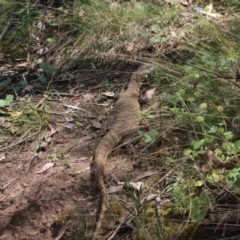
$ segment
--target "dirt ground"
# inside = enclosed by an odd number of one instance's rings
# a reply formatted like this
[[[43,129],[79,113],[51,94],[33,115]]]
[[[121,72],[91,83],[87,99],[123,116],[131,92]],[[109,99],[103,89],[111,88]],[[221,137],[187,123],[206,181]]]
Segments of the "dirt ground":
[[[69,81],[61,83],[57,82],[53,84],[53,88],[59,88],[58,93],[49,94],[46,101],[46,111],[49,115],[50,120],[44,130],[36,133],[32,132],[27,139],[18,140],[12,144],[4,145],[0,150],[1,157],[0,164],[0,239],[18,240],[33,239],[37,240],[44,239],[89,239],[94,227],[100,197],[91,191],[90,170],[91,158],[98,142],[105,133],[105,120],[115,100],[113,93],[122,91],[127,84],[130,71],[127,76],[119,74],[121,69],[113,74],[106,88],[101,85],[106,83],[104,73],[100,78],[96,76],[93,78],[85,76],[83,80],[71,83]],[[110,156],[106,172],[106,180],[108,188],[117,186],[117,181],[122,181],[133,179],[149,169],[148,163],[144,168],[137,166],[144,154],[139,154],[143,148],[142,140],[133,135],[125,141],[122,147],[117,148]],[[128,202],[126,191],[122,190],[109,195],[119,202],[119,199]],[[31,93],[32,100],[38,107],[44,97],[43,93]],[[38,173],[48,163],[53,163],[54,165],[42,173]],[[29,93],[21,98],[30,98]],[[73,86],[77,86],[72,92]],[[132,142],[134,138],[138,139]]]

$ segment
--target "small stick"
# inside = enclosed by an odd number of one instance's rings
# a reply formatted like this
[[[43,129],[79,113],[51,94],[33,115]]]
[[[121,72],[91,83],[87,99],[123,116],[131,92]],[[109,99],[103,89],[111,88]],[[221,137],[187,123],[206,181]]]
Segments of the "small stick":
[[[13,16],[11,16],[6,25],[0,36],[0,42],[1,42],[3,38],[11,24],[13,19]]]
[[[7,184],[6,184],[1,188],[0,189],[2,191],[6,189],[10,184],[19,179],[19,177],[11,179]]]
[[[23,139],[11,145],[0,149],[0,152],[4,150],[10,149],[11,148],[22,143],[31,138],[35,136],[37,133],[34,133],[34,134]]]
[[[217,73],[212,71],[205,68],[204,68],[194,65],[187,63],[185,63],[185,64],[196,68],[212,74],[218,77],[226,80],[231,83],[238,88],[240,88],[240,86],[234,82],[230,80],[236,80],[236,77],[230,76],[223,76]]]

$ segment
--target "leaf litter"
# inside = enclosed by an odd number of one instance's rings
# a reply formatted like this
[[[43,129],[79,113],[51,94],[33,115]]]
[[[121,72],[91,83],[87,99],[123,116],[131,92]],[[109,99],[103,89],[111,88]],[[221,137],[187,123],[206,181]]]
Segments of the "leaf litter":
[[[0,180],[12,179],[7,184],[3,186],[3,196],[0,196],[0,214],[0,224],[2,228],[1,238],[7,237],[7,239],[22,239],[29,235],[29,225],[38,230],[31,233],[36,233],[40,239],[59,239],[74,235],[74,227],[76,230],[76,225],[71,228],[71,221],[66,222],[62,228],[55,226],[61,215],[73,217],[74,215],[70,210],[76,211],[74,199],[68,197],[76,195],[75,199],[83,199],[83,204],[76,206],[88,212],[95,212],[96,206],[93,202],[89,203],[89,161],[73,161],[81,156],[89,156],[93,152],[99,137],[101,136],[100,130],[101,126],[93,130],[90,128],[91,122],[87,119],[86,115],[80,115],[81,126],[77,128],[70,123],[62,116],[51,116],[51,120],[54,124],[54,128],[48,125],[47,127],[52,134],[46,133],[44,138],[39,138],[35,134],[33,139],[26,138],[11,145],[11,152],[4,154],[4,159],[1,163],[0,174]],[[83,101],[79,103],[79,96],[74,92],[62,100],[61,94],[56,94],[57,98],[51,100],[50,109],[57,110],[63,113],[67,108],[73,110],[81,110],[84,114],[91,111],[97,115],[105,115],[106,109],[112,104],[112,100],[100,103],[92,103],[95,98],[101,99],[101,93],[97,92],[83,94]],[[132,149],[126,154],[116,151],[111,157],[109,166],[105,176],[109,177],[114,170],[123,184],[126,179],[122,172],[135,175],[130,178],[135,179],[150,178],[157,175],[158,171],[151,171],[143,173],[143,169],[140,170],[132,169],[132,164],[129,152],[133,155],[139,153],[137,145],[133,144]],[[53,163],[42,164],[48,161],[51,154],[57,154],[58,151],[63,151],[63,158]],[[213,165],[223,164],[212,153],[208,161]],[[183,5],[190,5],[190,1],[164,1],[170,4],[177,3]],[[22,221],[20,223],[12,221],[15,217],[14,212],[18,212],[24,210],[18,218]],[[134,43],[131,43],[127,45],[127,52],[133,51],[136,47]],[[159,201],[159,195],[149,193],[147,199],[155,199]],[[102,95],[110,98],[114,97],[113,92],[109,91],[105,91]],[[121,7],[120,4],[111,4],[112,11],[116,11]],[[128,213],[121,223],[128,222],[131,217]],[[151,100],[154,94],[151,92],[146,92],[146,97]],[[39,21],[38,27],[44,29],[46,24],[42,21]],[[27,172],[21,167],[27,164],[32,165]],[[206,11],[207,15],[215,17],[211,9]],[[140,187],[133,182],[133,186],[137,192],[142,187]],[[15,66],[28,67],[25,61]],[[43,54],[47,54],[46,48],[38,49]],[[41,175],[41,182],[35,173],[46,173]],[[85,13],[82,9],[78,14],[83,17]],[[10,148],[6,145],[1,150],[2,152]],[[67,103],[64,109],[64,105],[59,104],[59,101]],[[117,187],[110,181],[109,181],[110,187]],[[5,105],[9,103],[7,99],[1,104]],[[111,239],[115,236],[117,231],[113,231]],[[70,173],[73,169],[76,170],[74,176]],[[44,106],[44,101],[40,100],[40,106]],[[66,112],[71,118],[74,113]],[[54,165],[56,166],[50,171],[46,171]],[[88,86],[82,83],[81,88]],[[11,117],[20,115],[13,113]],[[64,92],[67,86],[63,84]],[[88,222],[94,223],[93,218]],[[170,175],[171,171],[163,177]],[[16,233],[17,228],[22,229]],[[178,35],[174,31],[172,35]],[[66,166],[70,163],[70,169]],[[143,144],[140,139],[139,145]],[[69,226],[70,232],[66,231]],[[44,76],[42,74],[38,80]],[[36,168],[41,170],[36,172]],[[140,154],[137,158],[141,158]],[[63,78],[61,80],[67,80]]]
[[[48,114],[52,112],[65,112],[66,108],[73,110],[67,113],[68,118],[63,115],[51,115],[51,124],[46,124],[44,132],[36,133],[30,142],[28,137],[11,146],[11,155],[4,152],[8,145],[2,148],[2,158],[0,172],[0,180],[7,179],[11,179],[8,183],[3,186],[4,191],[0,197],[0,211],[4,210],[5,214],[0,216],[0,222],[3,227],[3,233],[10,239],[19,239],[25,236],[29,236],[29,233],[34,233],[42,239],[52,239],[52,229],[61,211],[67,213],[76,206],[76,199],[81,199],[81,201],[77,201],[84,209],[87,205],[93,213],[96,209],[96,203],[90,201],[89,190],[90,186],[89,177],[89,157],[94,151],[94,147],[96,146],[102,126],[99,120],[91,121],[88,117],[90,112],[103,119],[108,108],[113,102],[114,92],[118,92],[118,88],[116,91],[105,91],[83,94],[84,98],[79,98],[78,94],[72,95],[68,98],[64,96],[64,104],[62,104],[61,93],[56,99],[51,100],[47,110]],[[43,209],[42,213],[30,208],[24,212],[22,219],[26,219],[22,222],[22,231],[14,236],[12,230],[15,226],[9,223],[19,203],[24,208],[28,208],[30,202],[35,202],[37,206]],[[106,173],[129,171],[132,167],[131,161],[124,161],[128,155],[117,154],[111,161]],[[54,229],[59,233],[55,235],[55,239],[62,239],[69,229],[71,234],[74,234],[74,224],[71,223],[60,229]],[[125,177],[121,176],[118,180],[122,184],[111,187],[116,194],[123,194],[122,189]],[[44,112],[46,97],[36,98],[36,108],[41,108],[40,114]],[[130,182],[131,186],[138,191],[144,183]],[[111,99],[98,104],[94,103],[94,98],[102,101],[102,97]],[[52,155],[63,156],[53,162],[48,162]],[[75,119],[73,115],[78,115],[78,120],[81,124],[76,124],[75,120],[69,122],[68,119]],[[92,224],[95,222],[91,218],[86,221]],[[14,171],[8,171],[9,163]],[[48,198],[48,202],[44,202],[43,198]],[[51,194],[54,190],[56,197]],[[30,224],[32,229],[27,229]],[[18,151],[23,147],[24,151]],[[95,126],[95,128],[90,128],[90,126]],[[43,232],[41,229],[47,229]],[[31,98],[35,98],[34,94]]]

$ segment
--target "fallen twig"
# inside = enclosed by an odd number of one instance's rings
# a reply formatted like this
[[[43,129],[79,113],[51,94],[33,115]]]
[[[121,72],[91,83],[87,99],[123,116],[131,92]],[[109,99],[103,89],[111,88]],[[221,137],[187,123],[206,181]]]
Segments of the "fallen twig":
[[[31,138],[38,134],[39,133],[34,133],[34,134],[23,139],[11,145],[0,149],[0,152],[4,150],[10,149],[11,148],[22,143]]]
[[[56,240],[60,240],[64,234],[67,229],[68,225],[72,222],[71,221],[70,219],[63,227],[59,233],[58,236],[53,239]]]
[[[204,68],[194,65],[187,63],[185,63],[185,64],[201,70],[209,73],[214,75],[218,77],[226,80],[238,88],[240,88],[240,86],[233,81],[232,80],[240,79],[239,78],[239,76],[224,76],[215,72],[212,71],[205,68]]]
[[[19,179],[19,177],[11,179],[7,184],[6,184],[1,188],[0,189],[2,191],[6,189],[10,184]]]
[[[0,35],[0,42],[1,42],[3,38],[11,24],[13,19],[13,16],[11,16],[7,23],[5,27]]]

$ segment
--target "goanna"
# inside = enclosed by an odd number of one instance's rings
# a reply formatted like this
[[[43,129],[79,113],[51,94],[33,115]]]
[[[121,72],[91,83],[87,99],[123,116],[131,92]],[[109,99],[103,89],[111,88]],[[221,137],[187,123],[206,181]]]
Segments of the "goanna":
[[[125,92],[121,93],[120,97],[115,104],[109,116],[114,119],[113,123],[109,128],[109,132],[103,137],[99,143],[95,152],[93,164],[93,169],[96,183],[100,191],[101,195],[101,207],[99,215],[94,234],[92,239],[94,240],[99,239],[99,235],[104,217],[105,213],[107,209],[108,198],[106,188],[104,184],[104,170],[106,166],[108,157],[111,152],[124,137],[129,134],[136,131],[140,123],[141,115],[141,111],[139,102],[140,96],[140,91],[141,85],[144,80],[152,70],[153,66],[149,64],[143,65],[135,71],[131,77],[127,90]]]

